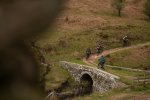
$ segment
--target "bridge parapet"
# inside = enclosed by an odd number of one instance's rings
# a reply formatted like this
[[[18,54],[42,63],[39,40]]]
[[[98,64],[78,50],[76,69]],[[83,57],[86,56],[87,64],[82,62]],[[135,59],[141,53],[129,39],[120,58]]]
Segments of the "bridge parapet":
[[[117,81],[119,78],[119,77],[104,71],[99,69],[84,65],[73,63],[68,62],[64,61],[61,61],[60,64],[63,68],[68,70],[70,73],[75,79],[75,81],[79,82],[81,81],[81,77],[85,74],[89,75],[92,78],[93,82],[93,90],[96,91],[103,93],[104,92],[116,87],[117,85]]]

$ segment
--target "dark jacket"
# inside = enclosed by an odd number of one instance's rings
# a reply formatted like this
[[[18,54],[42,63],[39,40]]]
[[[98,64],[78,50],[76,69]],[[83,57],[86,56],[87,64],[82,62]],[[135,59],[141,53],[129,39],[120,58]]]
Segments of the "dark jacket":
[[[105,57],[103,56],[102,56],[98,59],[99,63],[105,63],[106,61]]]

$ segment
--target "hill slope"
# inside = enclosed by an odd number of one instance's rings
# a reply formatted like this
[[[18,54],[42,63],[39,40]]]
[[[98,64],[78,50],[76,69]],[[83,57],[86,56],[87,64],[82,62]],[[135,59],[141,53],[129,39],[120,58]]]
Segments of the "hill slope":
[[[53,69],[53,73],[49,73],[46,78],[47,78],[47,82],[46,87],[47,90],[56,88],[63,82],[67,79],[68,75],[66,71],[61,71],[64,69],[61,69],[58,65],[58,61],[65,60],[75,62],[82,63],[82,58],[84,55],[85,50],[89,47],[92,48],[92,52],[95,52],[95,47],[99,44],[103,45],[105,49],[109,49],[119,47],[123,46],[122,45],[121,40],[124,35],[128,35],[130,37],[130,41],[132,45],[146,42],[150,40],[150,23],[144,19],[147,17],[143,14],[143,5],[145,1],[146,0],[126,0],[125,5],[125,7],[123,11],[123,15],[122,17],[118,17],[116,16],[116,12],[111,6],[111,0],[68,0],[68,2],[64,7],[62,14],[58,17],[54,26],[53,32],[52,31],[48,31],[47,33],[52,32],[53,34],[50,35],[48,34],[44,36],[38,38],[38,42],[37,43],[42,49],[47,62],[53,64],[54,64]]]

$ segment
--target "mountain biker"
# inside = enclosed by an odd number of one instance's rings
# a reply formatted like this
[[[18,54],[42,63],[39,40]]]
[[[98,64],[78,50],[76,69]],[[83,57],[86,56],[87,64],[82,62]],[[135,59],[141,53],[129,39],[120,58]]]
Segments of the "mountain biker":
[[[123,39],[123,47],[129,46],[128,45],[128,36],[124,36]]]
[[[87,48],[86,53],[86,60],[90,57],[91,53],[91,49],[89,48]]]
[[[96,51],[97,49],[97,54],[100,54],[103,50],[103,48],[100,44],[98,47],[97,45]]]
[[[104,70],[104,65],[106,61],[105,57],[103,55],[97,60],[99,61],[98,66],[99,67]]]

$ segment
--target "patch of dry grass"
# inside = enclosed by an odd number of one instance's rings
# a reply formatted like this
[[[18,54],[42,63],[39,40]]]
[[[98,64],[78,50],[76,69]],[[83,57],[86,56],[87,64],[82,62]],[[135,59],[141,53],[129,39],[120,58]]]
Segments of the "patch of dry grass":
[[[137,68],[141,69],[150,70],[150,45],[146,45],[146,46],[141,47],[128,50],[126,50],[116,53],[109,55],[112,57],[113,61],[113,65],[121,66],[124,67]]]
[[[37,43],[43,50],[47,50],[44,53],[47,62],[53,63],[57,63],[61,60],[65,60],[75,62],[80,62],[82,56],[83,58],[85,51],[88,47],[92,48],[92,52],[95,52],[95,49],[98,43],[102,43],[104,45],[105,49],[109,49],[122,46],[121,45],[120,40],[123,36],[127,34],[128,36],[132,38],[132,43],[134,44],[141,43],[149,41],[150,37],[150,23],[145,21],[145,17],[142,12],[143,6],[142,8],[143,2],[146,0],[137,0],[140,2],[136,3],[132,3],[136,0],[126,0],[126,6],[124,10],[123,11],[123,17],[119,18],[116,15],[114,11],[111,6],[111,0],[68,0],[69,2],[65,5],[64,10],[57,20],[53,27],[55,27],[54,32],[46,32],[49,33],[53,33],[55,34],[48,35],[48,34],[39,38],[38,39],[38,43]],[[61,84],[66,78],[65,74],[63,73],[61,68],[56,66],[54,66],[53,72],[48,75],[47,78],[47,89],[54,88]]]

